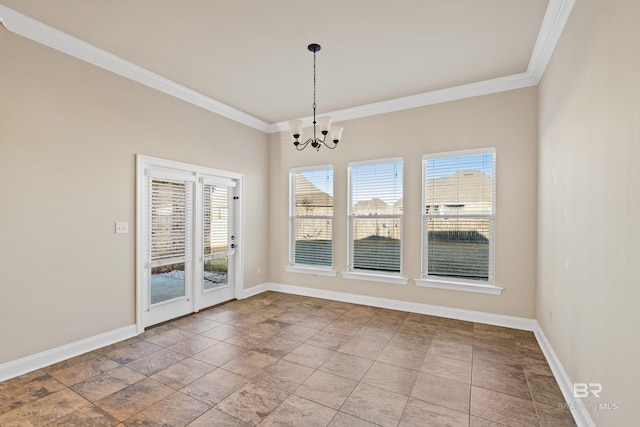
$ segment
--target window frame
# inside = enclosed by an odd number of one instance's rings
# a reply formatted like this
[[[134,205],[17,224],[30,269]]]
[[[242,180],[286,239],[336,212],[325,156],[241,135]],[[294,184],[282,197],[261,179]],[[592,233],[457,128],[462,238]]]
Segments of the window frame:
[[[402,164],[402,198],[404,198],[404,157],[394,157],[388,158],[348,162],[348,184],[347,225],[347,271],[342,272],[342,277],[350,279],[381,282],[406,285],[408,282],[408,278],[403,277],[404,269],[404,258],[403,254],[404,234],[404,211],[400,214],[384,215],[384,218],[398,218],[400,225],[400,272],[385,272],[374,270],[360,269],[354,267],[354,219],[359,216],[353,214],[353,168],[358,166],[379,165],[398,163]]]
[[[289,212],[288,225],[289,231],[288,235],[289,239],[288,244],[289,254],[288,265],[284,266],[285,271],[290,272],[334,277],[336,274],[334,267],[334,253],[335,231],[334,226],[335,206],[332,207],[332,216],[325,215],[311,216],[311,218],[326,219],[331,221],[331,266],[326,266],[298,263],[295,262],[295,243],[296,221],[300,216],[296,215],[295,208],[296,191],[295,184],[295,177],[298,173],[310,171],[317,171],[330,170],[332,179],[333,191],[335,195],[334,169],[332,164],[325,164],[310,166],[293,168],[289,169]],[[303,218],[309,218],[308,215]]]
[[[422,172],[421,237],[422,245],[421,262],[421,278],[415,280],[418,286],[498,295],[502,294],[503,288],[496,286],[495,279],[495,257],[497,202],[496,189],[497,177],[497,156],[495,147],[483,148],[424,154],[422,158]],[[428,257],[429,251],[427,215],[426,210],[427,203],[426,186],[427,160],[462,157],[493,154],[492,198],[492,214],[463,215],[459,217],[471,218],[475,217],[489,219],[489,249],[488,276],[487,280],[469,279],[430,274],[428,270]],[[450,216],[458,217],[459,213]]]

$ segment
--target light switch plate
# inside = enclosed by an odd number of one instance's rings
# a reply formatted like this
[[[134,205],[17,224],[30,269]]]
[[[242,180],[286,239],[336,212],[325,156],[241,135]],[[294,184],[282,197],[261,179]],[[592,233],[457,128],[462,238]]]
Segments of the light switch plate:
[[[128,222],[116,222],[115,225],[115,233],[118,234],[127,234],[129,231],[128,226]]]

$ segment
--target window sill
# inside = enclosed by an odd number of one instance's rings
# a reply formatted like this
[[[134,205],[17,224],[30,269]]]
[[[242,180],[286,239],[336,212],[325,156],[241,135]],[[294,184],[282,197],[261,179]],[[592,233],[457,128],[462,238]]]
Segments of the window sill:
[[[414,279],[416,285],[420,286],[433,288],[468,292],[495,295],[499,295],[503,292],[504,288],[491,285],[475,284],[460,282],[432,279]]]
[[[400,276],[380,274],[368,272],[341,272],[343,278],[349,279],[379,282],[406,285],[409,279]]]
[[[299,266],[293,265],[284,266],[285,271],[295,273],[307,274],[314,275],[332,277],[336,277],[337,273],[335,270],[328,268],[306,267]]]

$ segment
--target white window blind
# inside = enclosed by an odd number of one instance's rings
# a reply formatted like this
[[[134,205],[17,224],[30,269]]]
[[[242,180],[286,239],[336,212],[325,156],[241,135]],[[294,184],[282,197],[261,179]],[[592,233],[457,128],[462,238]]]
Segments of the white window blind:
[[[162,264],[162,260],[189,257],[191,248],[192,189],[192,182],[161,179],[150,179],[151,190],[150,195],[150,212],[151,216],[150,239],[150,260]]]
[[[229,227],[230,209],[231,205],[229,199],[230,196],[228,187],[205,184],[203,187],[203,228],[204,232],[203,247],[203,253],[205,257],[209,255],[227,252],[229,236]]]
[[[314,168],[296,169],[290,171],[290,265],[299,265],[315,267],[332,267],[333,202],[333,170],[331,166],[322,166]]]
[[[423,156],[423,192],[424,196],[423,221],[423,277],[440,277],[493,283],[493,257],[495,210],[495,149],[490,149],[476,150]]]
[[[401,273],[401,258],[403,210],[403,159],[388,159],[375,162],[353,162],[349,164],[350,197],[349,202],[349,271],[363,270],[384,273]]]

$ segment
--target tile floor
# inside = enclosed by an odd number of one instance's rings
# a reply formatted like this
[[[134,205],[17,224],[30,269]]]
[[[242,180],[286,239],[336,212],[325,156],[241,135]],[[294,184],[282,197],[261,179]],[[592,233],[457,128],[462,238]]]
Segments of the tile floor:
[[[564,400],[532,332],[273,292],[268,292],[240,301],[235,301],[148,329],[142,335],[1,383],[0,388],[0,426],[231,426],[445,426],[575,426],[569,411],[557,408]]]

